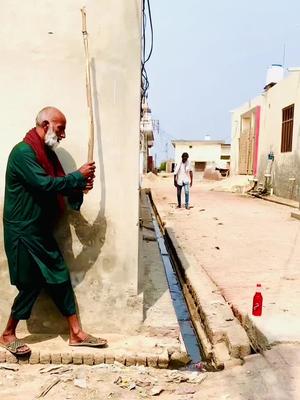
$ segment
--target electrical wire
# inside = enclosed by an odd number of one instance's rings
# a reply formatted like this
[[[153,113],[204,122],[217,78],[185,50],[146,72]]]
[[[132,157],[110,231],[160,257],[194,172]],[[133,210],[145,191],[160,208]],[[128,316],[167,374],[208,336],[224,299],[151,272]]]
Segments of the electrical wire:
[[[142,49],[141,72],[141,106],[143,101],[147,97],[147,93],[149,88],[149,81],[145,65],[150,59],[153,51],[154,34],[153,29],[153,25],[151,11],[150,0],[143,0],[142,5]],[[146,36],[147,18],[147,14],[150,26],[150,47],[148,55],[146,57],[146,45],[147,40]]]

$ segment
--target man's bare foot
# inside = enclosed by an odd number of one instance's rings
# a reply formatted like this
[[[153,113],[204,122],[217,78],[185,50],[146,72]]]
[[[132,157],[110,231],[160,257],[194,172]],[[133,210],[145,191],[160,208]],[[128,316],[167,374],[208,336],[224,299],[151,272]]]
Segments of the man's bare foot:
[[[16,355],[22,355],[27,354],[31,351],[29,347],[17,338],[15,334],[3,334],[0,338],[0,346],[5,348],[12,353]]]
[[[81,330],[77,332],[70,332],[69,343],[72,344],[79,343],[83,341],[88,335],[87,333]]]

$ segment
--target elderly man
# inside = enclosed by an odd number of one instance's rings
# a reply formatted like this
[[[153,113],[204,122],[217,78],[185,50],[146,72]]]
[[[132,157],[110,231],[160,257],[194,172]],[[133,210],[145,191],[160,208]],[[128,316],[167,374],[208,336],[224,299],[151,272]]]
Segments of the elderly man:
[[[16,337],[16,330],[19,320],[28,320],[33,306],[43,286],[49,294],[62,314],[67,318],[70,333],[69,340],[69,346],[104,346],[108,342],[104,339],[92,337],[82,330],[77,317],[73,290],[71,284],[69,272],[52,233],[55,223],[65,209],[65,196],[73,209],[79,210],[83,200],[83,191],[87,192],[93,188],[95,162],[85,164],[78,170],[66,175],[54,151],[59,142],[65,138],[66,118],[59,110],[53,107],[46,107],[39,112],[36,119],[36,127],[28,132],[23,141],[16,145],[11,152],[7,163],[4,211],[4,239],[9,268],[11,284],[16,286],[19,292],[13,303],[10,316],[6,327],[0,339],[0,345],[16,355],[23,355],[30,352],[30,348]]]

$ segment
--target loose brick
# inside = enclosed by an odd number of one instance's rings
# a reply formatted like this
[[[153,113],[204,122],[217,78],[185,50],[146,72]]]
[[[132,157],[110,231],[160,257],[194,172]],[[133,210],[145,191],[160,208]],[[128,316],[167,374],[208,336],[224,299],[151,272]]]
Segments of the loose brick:
[[[19,358],[19,360],[18,360],[20,365],[27,364],[29,363],[29,358],[28,357],[26,358]]]
[[[105,356],[102,352],[102,354],[95,354],[94,359],[94,363],[95,365],[102,364],[105,362]]]
[[[52,353],[51,356],[51,363],[54,364],[61,364],[62,362],[62,357],[61,353]]]
[[[9,363],[18,363],[18,358],[11,353],[10,352],[6,352],[6,362]]]
[[[2,350],[4,351],[0,351],[0,363],[4,363],[6,360],[6,351]]]
[[[93,365],[94,363],[94,355],[90,353],[86,354],[84,354],[83,357],[83,364],[88,365]]]
[[[213,347],[213,355],[214,361],[218,368],[218,366],[220,366],[224,365],[224,362],[230,360],[230,357],[227,346],[226,345],[224,342],[222,342],[215,344]]]
[[[167,351],[163,353],[164,354],[159,355],[158,360],[158,367],[164,369],[168,368],[169,364],[169,360],[168,353]]]
[[[147,364],[147,359],[145,355],[143,356],[139,355],[141,356],[136,356],[136,365],[139,366],[146,366]]]
[[[186,352],[181,352],[175,351],[177,352],[172,353],[170,359],[170,363],[169,363],[172,368],[176,368],[177,369],[181,368],[185,366],[189,363],[190,359]]]
[[[40,363],[43,364],[50,364],[51,359],[50,354],[50,353],[45,352],[41,352],[40,355]]]
[[[32,351],[29,359],[29,363],[32,364],[38,364],[40,361],[40,353],[37,351]]]
[[[147,366],[150,367],[156,368],[157,367],[158,357],[159,356],[155,356],[151,355],[153,356],[147,356]]]
[[[126,358],[126,366],[132,366],[136,365],[136,357],[132,355],[128,355]]]
[[[115,362],[118,362],[122,364],[122,365],[126,365],[126,359],[124,355],[116,355],[115,358]]]
[[[71,353],[62,353],[61,356],[62,364],[71,364],[73,361],[73,357]]]
[[[73,363],[76,365],[82,364],[83,360],[82,354],[74,353],[73,354]]]
[[[108,364],[113,364],[114,362],[114,355],[110,354],[106,354],[105,359],[105,363]]]

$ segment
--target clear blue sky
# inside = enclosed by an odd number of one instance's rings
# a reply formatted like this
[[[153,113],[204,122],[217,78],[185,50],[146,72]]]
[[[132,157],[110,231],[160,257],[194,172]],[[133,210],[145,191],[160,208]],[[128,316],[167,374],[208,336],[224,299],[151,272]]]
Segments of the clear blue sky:
[[[230,110],[240,105],[261,92],[265,84],[267,67],[273,63],[282,63],[284,43],[286,44],[285,66],[300,66],[300,0],[253,0],[249,2],[242,0],[150,0],[154,27],[154,51],[147,67],[150,82],[149,101],[154,118],[160,120],[162,136],[189,139],[203,139],[204,134],[211,134],[211,138],[230,140]],[[165,144],[159,143],[163,148]]]

